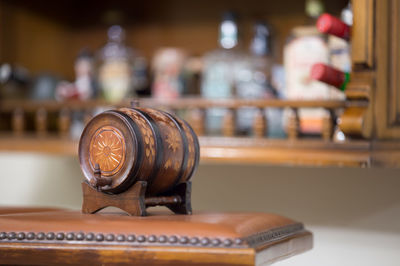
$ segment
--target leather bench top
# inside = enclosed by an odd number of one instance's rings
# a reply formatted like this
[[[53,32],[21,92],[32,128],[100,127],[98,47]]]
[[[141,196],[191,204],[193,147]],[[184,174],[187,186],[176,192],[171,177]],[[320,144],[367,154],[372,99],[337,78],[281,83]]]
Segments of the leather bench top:
[[[217,265],[265,265],[303,252],[312,248],[312,234],[303,228],[302,224],[278,215],[263,213],[195,213],[191,215],[178,215],[170,213],[150,213],[145,217],[135,217],[119,212],[102,212],[95,214],[83,214],[79,211],[45,208],[0,208],[0,264],[71,265]]]
[[[191,215],[178,215],[170,213],[148,213],[151,215],[144,217],[138,217],[116,212],[112,213],[84,214],[78,211],[67,210],[28,208],[0,208],[0,240],[11,240],[7,234],[14,233],[26,237],[28,233],[51,235],[48,240],[55,240],[58,233],[64,240],[68,233],[78,234],[79,233],[96,235],[100,234],[104,236],[113,235],[113,239],[120,235],[129,236],[127,235],[141,236],[149,242],[149,236],[156,240],[161,236],[169,237],[174,236],[178,238],[187,238],[188,242],[192,238],[202,239],[208,238],[211,242],[212,238],[221,243],[226,239],[230,239],[238,244],[244,242],[253,246],[262,243],[255,238],[260,238],[264,234],[270,234],[269,239],[288,236],[304,231],[303,225],[290,219],[275,214],[259,213],[195,213]],[[14,240],[18,240],[17,235]]]

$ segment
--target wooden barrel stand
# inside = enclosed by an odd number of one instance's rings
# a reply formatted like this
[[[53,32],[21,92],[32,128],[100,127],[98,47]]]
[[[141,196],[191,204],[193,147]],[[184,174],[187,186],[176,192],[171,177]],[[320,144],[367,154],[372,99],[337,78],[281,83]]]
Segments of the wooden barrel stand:
[[[82,184],[83,197],[82,212],[88,214],[93,214],[107,207],[116,207],[134,216],[147,216],[146,208],[156,206],[165,206],[175,213],[178,214],[192,214],[191,199],[191,182],[189,181],[180,184],[171,191],[164,195],[148,197],[145,197],[147,185],[147,181],[138,181],[126,191],[118,194],[106,194],[95,189],[85,181]]]

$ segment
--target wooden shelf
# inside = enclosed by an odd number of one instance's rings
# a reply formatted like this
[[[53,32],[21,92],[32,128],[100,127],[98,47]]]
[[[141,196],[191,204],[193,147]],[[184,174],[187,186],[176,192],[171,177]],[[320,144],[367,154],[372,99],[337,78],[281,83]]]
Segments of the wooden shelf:
[[[263,164],[284,165],[354,167],[364,167],[381,166],[400,167],[400,144],[393,141],[389,142],[368,140],[360,140],[348,139],[344,142],[335,142],[332,137],[333,119],[329,119],[325,125],[329,129],[316,138],[308,138],[298,134],[298,125],[292,121],[292,136],[288,130],[288,139],[276,139],[265,137],[248,136],[247,137],[224,134],[229,131],[223,130],[224,136],[218,136],[207,135],[207,131],[198,132],[201,148],[201,162],[207,163]],[[75,101],[62,103],[51,101],[4,101],[0,106],[0,113],[13,114],[12,130],[5,130],[0,137],[0,151],[33,152],[77,156],[78,141],[69,139],[68,129],[71,111],[90,112],[99,107],[106,108],[115,108],[131,105],[129,100],[119,103],[112,104],[102,101],[95,100],[86,102]],[[333,112],[345,108],[364,108],[368,105],[368,101],[300,101],[278,100],[252,100],[228,99],[216,101],[194,98],[188,98],[165,101],[145,98],[140,100],[140,105],[150,107],[161,108],[173,111],[182,110],[190,111],[199,110],[206,110],[213,107],[223,107],[231,110],[235,110],[243,106],[252,106],[260,109],[267,108],[289,108],[295,110],[302,107],[315,108],[323,108]],[[58,113],[58,131],[46,131],[46,115],[40,117],[41,112]],[[27,118],[24,113],[34,113],[35,130],[27,130],[22,126]],[[204,111],[200,120],[193,120],[193,116],[188,116],[190,122],[198,131],[199,125],[204,124]],[[234,122],[230,127],[234,129]]]
[[[165,99],[143,98],[138,99],[140,106],[156,108],[160,109],[164,108],[171,109],[180,109],[201,108],[205,109],[214,107],[229,108],[238,108],[248,106],[259,108],[318,108],[333,109],[353,107],[368,107],[368,101],[364,100],[353,101],[333,100],[298,100],[276,99],[265,99],[260,100],[256,99],[240,99],[236,98],[228,99],[207,99],[193,96],[191,97],[185,97],[177,99]],[[0,111],[5,112],[11,112],[20,107],[25,111],[35,111],[41,108],[51,111],[59,111],[64,108],[72,110],[78,110],[93,109],[97,107],[107,108],[124,107],[129,107],[134,99],[130,99],[115,103],[104,101],[106,100],[90,100],[82,101],[74,100],[62,102],[51,100],[29,101],[31,100],[14,100],[0,101]]]
[[[29,152],[49,154],[55,154],[64,155],[77,156],[78,146],[78,141],[75,141],[67,139],[61,139],[54,137],[45,137],[41,138],[31,137],[12,137],[2,136],[0,139],[0,150],[4,152],[12,151],[13,152]]]
[[[201,163],[241,163],[283,165],[326,166],[371,167],[370,143],[363,141],[351,143],[326,143],[322,141],[306,140],[299,141],[273,140],[234,137],[230,138],[222,137],[200,137],[201,153]],[[33,152],[38,153],[77,156],[78,145],[78,141],[48,136],[44,138],[30,137],[22,137],[24,138],[2,136],[0,139],[0,151],[25,152]]]
[[[281,139],[269,139],[212,137],[200,137],[201,149],[201,157],[204,162],[243,163],[255,163],[280,165],[325,166],[334,166],[365,167],[371,166],[371,159],[369,151],[370,146],[368,142],[364,141],[359,141],[344,143],[339,143],[327,142],[320,140],[299,140],[293,141]]]

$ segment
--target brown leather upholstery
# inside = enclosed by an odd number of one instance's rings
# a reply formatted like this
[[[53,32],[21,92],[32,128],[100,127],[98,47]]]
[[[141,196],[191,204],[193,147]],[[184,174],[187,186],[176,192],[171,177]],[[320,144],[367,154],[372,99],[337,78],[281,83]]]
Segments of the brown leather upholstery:
[[[147,250],[149,246],[163,247],[167,250],[173,250],[180,247],[195,249],[211,248],[228,255],[228,250],[242,252],[249,249],[260,251],[285,242],[293,242],[289,246],[292,250],[287,249],[283,254],[277,254],[278,257],[291,255],[311,248],[312,242],[310,233],[304,230],[303,225],[292,220],[278,215],[262,213],[196,213],[192,215],[178,215],[166,213],[141,217],[129,216],[122,213],[112,213],[82,214],[77,211],[42,209],[0,208],[0,259],[9,259],[2,251],[14,252],[22,257],[29,250],[35,254],[44,244],[49,251],[61,247],[66,248],[86,246],[94,249],[93,253],[105,247],[140,247]],[[293,239],[303,239],[300,246],[295,247]],[[7,263],[16,263],[20,261],[11,259]],[[133,253],[129,256],[122,253],[132,259],[136,256]],[[42,259],[34,263],[43,263]],[[8,250],[11,244],[13,250]],[[51,252],[46,254],[51,258]],[[186,255],[182,262],[188,259]],[[76,248],[72,252],[77,252]],[[197,251],[196,256],[200,255]]]
[[[76,211],[52,210],[43,211],[39,209],[10,209],[3,213],[0,208],[0,231],[37,232],[84,232],[103,233],[126,234],[133,233],[139,235],[167,235],[228,238],[236,238],[245,237],[276,228],[296,224],[293,220],[276,215],[260,213],[198,213],[191,215],[158,214],[145,217],[137,217],[129,216],[123,213],[116,213],[82,214]]]
[[[35,212],[39,212],[56,211],[61,209],[55,208],[42,208],[38,207],[36,208],[16,207],[7,207],[3,206],[1,207],[0,208],[0,215],[5,214],[13,214],[20,213]]]

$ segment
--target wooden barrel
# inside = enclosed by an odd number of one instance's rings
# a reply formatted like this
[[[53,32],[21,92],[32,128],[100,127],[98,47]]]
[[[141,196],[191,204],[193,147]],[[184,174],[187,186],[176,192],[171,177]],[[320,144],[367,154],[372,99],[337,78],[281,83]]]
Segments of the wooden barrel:
[[[146,196],[155,196],[167,192],[179,184],[184,182],[189,181],[199,162],[199,145],[197,137],[192,129],[185,121],[165,112],[149,108],[121,108],[116,110],[106,111],[94,117],[87,125],[82,134],[79,145],[79,154],[80,164],[85,177],[89,182],[95,178],[95,165],[98,164],[102,176],[112,179],[111,184],[100,188],[104,193],[119,193],[124,191],[139,180],[148,182]]]

